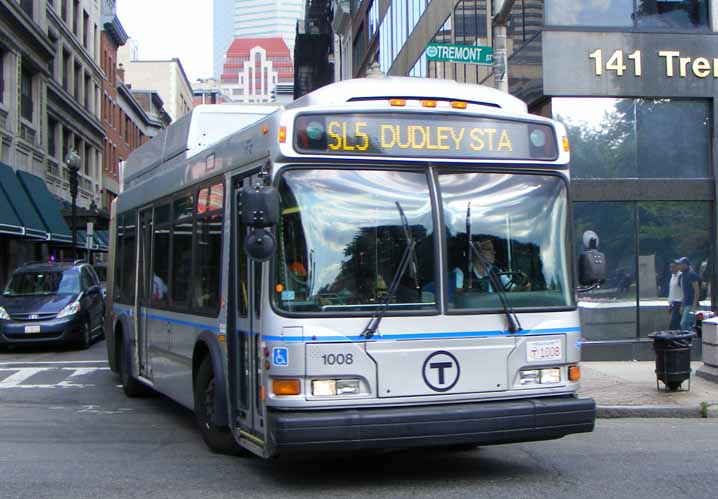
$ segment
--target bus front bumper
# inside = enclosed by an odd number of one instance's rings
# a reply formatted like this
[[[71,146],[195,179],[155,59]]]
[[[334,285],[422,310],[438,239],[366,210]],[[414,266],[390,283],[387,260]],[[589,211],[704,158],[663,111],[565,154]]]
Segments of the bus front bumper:
[[[554,439],[573,433],[591,432],[594,427],[596,411],[594,399],[569,396],[502,401],[425,406],[299,411],[269,410],[268,417],[273,453],[321,450],[346,450],[456,445],[467,444],[486,445]]]

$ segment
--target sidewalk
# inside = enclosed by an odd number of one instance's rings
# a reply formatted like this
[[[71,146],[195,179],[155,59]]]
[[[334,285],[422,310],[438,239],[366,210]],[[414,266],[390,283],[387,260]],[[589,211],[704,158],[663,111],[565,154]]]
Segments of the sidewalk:
[[[621,362],[581,362],[582,375],[580,395],[593,398],[597,405],[597,415],[604,418],[627,417],[718,417],[718,384],[706,380],[695,375],[696,370],[703,362],[693,362],[689,389],[688,381],[684,382],[682,389],[676,392],[665,391],[662,382],[658,391],[656,387],[655,362],[642,362],[625,361]]]

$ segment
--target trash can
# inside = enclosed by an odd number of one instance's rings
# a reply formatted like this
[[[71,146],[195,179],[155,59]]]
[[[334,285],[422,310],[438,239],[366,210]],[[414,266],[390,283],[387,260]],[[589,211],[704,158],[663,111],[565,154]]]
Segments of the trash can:
[[[695,335],[693,331],[673,330],[653,332],[647,336],[653,340],[653,348],[656,356],[655,367],[657,390],[661,381],[669,391],[677,391],[687,378],[689,382],[688,390],[690,390],[690,375],[691,371],[690,362],[692,339]]]

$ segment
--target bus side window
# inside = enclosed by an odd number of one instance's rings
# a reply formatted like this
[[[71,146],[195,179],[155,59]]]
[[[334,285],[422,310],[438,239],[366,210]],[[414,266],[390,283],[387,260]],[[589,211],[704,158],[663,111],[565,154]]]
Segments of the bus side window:
[[[154,211],[153,252],[153,260],[152,267],[153,271],[151,287],[151,302],[153,306],[168,306],[168,301],[170,258],[170,242],[171,228],[170,221],[171,205],[164,204],[156,207]]]
[[[192,215],[193,195],[186,194],[174,201],[173,206],[173,221],[172,263],[171,296],[172,303],[174,307],[186,305],[189,293],[192,261],[192,244],[193,222]]]
[[[115,241],[114,245],[115,253],[114,260],[115,258],[114,281],[113,300],[117,302],[124,302],[121,296],[122,294],[122,281],[125,273],[124,271],[122,251],[124,244],[124,226],[125,214],[118,214],[117,216]]]
[[[136,264],[136,228],[136,220],[137,214],[136,210],[132,210],[126,214],[124,229],[124,246],[122,254],[123,256],[122,297],[125,304],[134,304],[135,298]]]
[[[217,314],[219,307],[220,295],[222,251],[224,186],[221,182],[200,190],[198,197],[196,216],[194,245],[196,245],[194,275],[192,288],[194,292],[193,305],[195,309],[211,314]]]

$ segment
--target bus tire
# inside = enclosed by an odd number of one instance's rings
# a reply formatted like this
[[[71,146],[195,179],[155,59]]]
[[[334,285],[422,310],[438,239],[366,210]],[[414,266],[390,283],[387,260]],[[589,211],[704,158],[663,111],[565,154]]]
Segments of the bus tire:
[[[196,418],[199,430],[205,443],[212,452],[220,454],[235,455],[246,454],[236,441],[230,429],[225,426],[218,426],[213,423],[215,381],[210,357],[206,356],[201,363],[196,376],[194,391],[194,402]]]
[[[149,388],[131,375],[130,353],[121,336],[115,339],[120,342],[118,346],[119,350],[118,369],[123,390],[126,396],[131,398],[142,397],[148,394]]]

